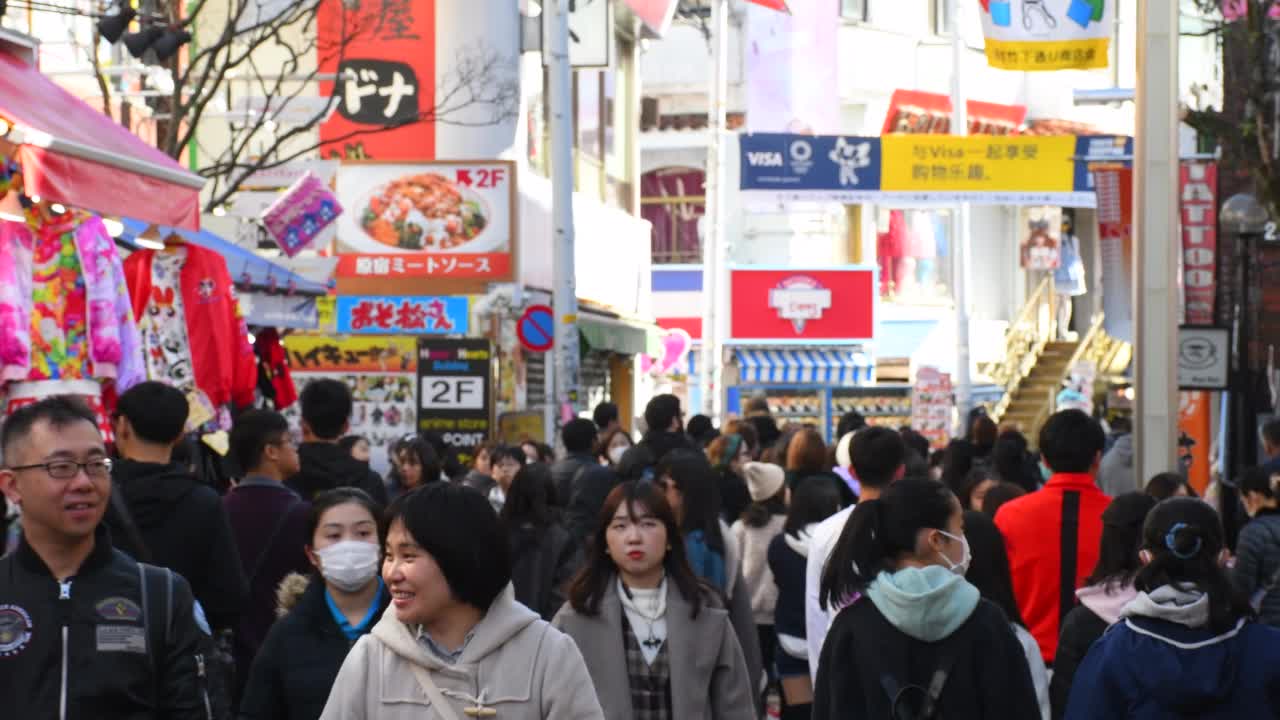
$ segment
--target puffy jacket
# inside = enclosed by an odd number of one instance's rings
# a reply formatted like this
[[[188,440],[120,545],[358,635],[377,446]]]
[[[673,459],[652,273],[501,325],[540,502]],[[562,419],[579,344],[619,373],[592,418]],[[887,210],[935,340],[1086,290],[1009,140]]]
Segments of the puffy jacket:
[[[113,548],[107,528],[99,526],[92,551],[75,576],[60,584],[35,551],[23,540],[15,553],[0,560],[0,697],[4,698],[3,717],[16,719],[63,718],[70,720],[207,720],[210,716],[204,686],[204,659],[199,648],[206,637],[197,626],[190,587],[179,575],[167,573],[173,580],[160,597],[143,592],[142,569],[134,559]],[[161,627],[164,615],[160,607],[170,607],[168,628]]]
[[[1108,628],[1119,620],[1123,607],[1137,595],[1132,585],[1115,586],[1107,584],[1101,584],[1080,589],[1077,594],[1081,604],[1073,608],[1064,619],[1053,665],[1053,674],[1049,688],[1053,720],[1060,720],[1064,717],[1072,686],[1077,671],[1093,644],[1105,633]]]
[[[365,463],[357,460],[335,443],[310,442],[299,445],[299,455],[302,470],[285,483],[305,500],[312,501],[317,493],[340,487],[354,487],[365,491],[376,501],[384,506],[388,504],[388,493],[382,478]]]
[[[1280,626],[1280,582],[1268,589],[1271,582],[1280,570],[1280,510],[1262,510],[1241,530],[1237,542],[1237,562],[1231,576],[1234,585],[1245,596],[1251,598],[1265,590],[1259,615],[1261,621],[1274,627]]]
[[[278,593],[278,611],[283,615],[272,627],[249,672],[248,683],[239,708],[239,720],[316,720],[320,716],[339,671],[353,644],[338,626],[328,605],[325,583],[313,577],[297,574],[288,576],[281,584]],[[381,591],[374,617],[375,624],[386,609],[390,594]]]
[[[171,569],[186,578],[213,628],[234,629],[250,593],[241,566],[240,557],[221,498],[213,489],[199,482],[178,464],[165,465],[117,459],[112,468],[113,481],[119,489],[145,548],[137,548],[121,516],[109,509],[105,520],[119,549],[140,560]]]
[[[1134,438],[1132,434],[1125,434],[1118,437],[1111,448],[1104,454],[1098,473],[1098,486],[1105,493],[1113,497],[1140,489],[1136,483],[1134,467]]]
[[[733,524],[731,532],[741,549],[743,561],[743,581],[748,592],[755,623],[759,625],[773,625],[775,611],[778,600],[778,588],[769,564],[770,544],[782,531],[786,519],[785,515],[772,515],[764,527],[750,527],[741,519]]]

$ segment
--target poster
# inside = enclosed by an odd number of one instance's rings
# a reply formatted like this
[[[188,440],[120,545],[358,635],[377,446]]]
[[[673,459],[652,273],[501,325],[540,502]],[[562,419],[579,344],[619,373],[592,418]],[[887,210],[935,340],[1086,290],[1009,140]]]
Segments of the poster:
[[[337,176],[337,197],[346,211],[338,219],[338,240],[342,252],[336,272],[338,278],[463,278],[502,281],[512,278],[512,257],[516,240],[516,168],[510,161],[480,161],[403,164],[345,163]]]
[[[1133,228],[1132,169],[1119,167],[1107,167],[1094,170],[1098,203],[1097,218],[1101,260],[1101,281],[1103,297],[1104,329],[1113,338],[1129,343],[1134,342],[1133,313],[1133,271],[1134,263]]]
[[[418,430],[439,433],[448,447],[455,452],[463,465],[469,465],[477,450],[490,436],[493,416],[493,351],[489,341],[480,339],[444,339],[424,338],[419,341],[417,371],[419,402],[417,413]]]
[[[1178,426],[1178,453],[1180,468],[1198,494],[1203,497],[1210,483],[1211,423],[1210,392],[1206,391],[1183,391],[1179,393],[1180,399]]]
[[[1019,214],[1020,252],[1020,264],[1025,270],[1040,271],[1048,271],[1056,269],[1060,263],[1062,212],[1061,207],[1021,207]]]
[[[1019,71],[1047,71],[1067,69],[1094,69],[1107,67],[1111,39],[1114,33],[1117,0],[979,0],[988,65],[995,68]]]
[[[352,388],[354,405],[349,434],[368,438],[371,450],[371,467],[385,477],[390,470],[389,450],[398,439],[415,432],[417,417],[416,371],[416,343],[411,337],[322,337],[294,334],[283,339],[291,372],[300,393],[310,381],[321,379],[337,379]],[[300,405],[296,403],[283,413],[297,432],[301,429]]]
[[[876,279],[877,271],[873,268],[849,267],[845,268],[777,270],[735,269],[730,271],[731,303],[730,336],[734,343],[771,342],[798,343],[820,340],[825,344],[853,344],[874,338],[878,297]]]
[[[1214,323],[1217,251],[1217,165],[1212,162],[1183,162],[1180,168],[1180,215],[1182,235],[1182,278],[1185,325],[1208,325]]]
[[[469,325],[469,299],[465,296],[341,296],[336,299],[335,308],[336,331],[340,333],[403,335],[451,334],[466,335]]]
[[[928,439],[932,448],[939,449],[945,448],[951,437],[952,412],[954,399],[952,382],[950,374],[941,372],[935,367],[922,367],[917,370],[915,384],[912,389],[911,404],[911,427]]]

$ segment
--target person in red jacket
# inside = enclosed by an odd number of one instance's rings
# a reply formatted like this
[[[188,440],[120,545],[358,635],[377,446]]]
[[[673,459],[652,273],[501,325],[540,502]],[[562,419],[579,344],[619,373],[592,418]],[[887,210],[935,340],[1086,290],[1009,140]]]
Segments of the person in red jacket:
[[[1102,529],[1102,515],[1111,499],[1096,486],[1096,476],[1105,444],[1105,434],[1098,422],[1080,410],[1067,410],[1054,414],[1042,428],[1038,442],[1043,461],[1053,473],[1043,489],[1004,504],[994,518],[1006,541],[1016,602],[1047,663],[1052,663],[1056,651],[1061,620],[1075,604],[1075,593],[1097,563]]]

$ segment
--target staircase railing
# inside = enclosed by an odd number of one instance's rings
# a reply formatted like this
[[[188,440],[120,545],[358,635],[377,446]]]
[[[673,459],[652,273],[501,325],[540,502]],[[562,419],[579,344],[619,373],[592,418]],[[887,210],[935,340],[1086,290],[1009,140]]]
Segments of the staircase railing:
[[[1089,329],[1079,343],[1063,369],[1056,385],[1046,391],[1047,396],[1030,429],[1033,438],[1038,435],[1039,430],[1056,409],[1057,397],[1077,364],[1083,360],[1093,360],[1099,373],[1106,372],[1102,361],[1104,356],[1115,342],[1104,330],[1104,315],[1100,310],[1094,316]]]
[[[1003,386],[1004,392],[1000,399],[991,410],[990,415],[998,422],[1007,410],[1021,384],[1031,372],[1056,332],[1056,323],[1052,277],[1048,276],[1042,281],[1028,299],[1005,335],[1005,350],[1002,361],[985,365],[982,369],[998,385]]]

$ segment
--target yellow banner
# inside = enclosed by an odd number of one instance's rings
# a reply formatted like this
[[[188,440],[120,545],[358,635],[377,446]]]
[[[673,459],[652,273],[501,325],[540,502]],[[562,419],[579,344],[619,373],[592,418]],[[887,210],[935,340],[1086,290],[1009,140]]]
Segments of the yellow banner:
[[[292,372],[347,373],[415,373],[417,366],[417,340],[410,337],[366,336],[326,336],[293,334],[285,338],[283,342]]]
[[[890,192],[1007,192],[1030,193],[1042,192],[1067,193],[1073,191],[1076,142],[1075,136],[985,136],[889,135],[882,137],[881,191]]]
[[[1094,38],[1058,41],[1002,41],[988,37],[985,42],[985,50],[989,65],[995,68],[1018,71],[1047,71],[1067,69],[1095,69],[1108,67],[1110,38]]]

